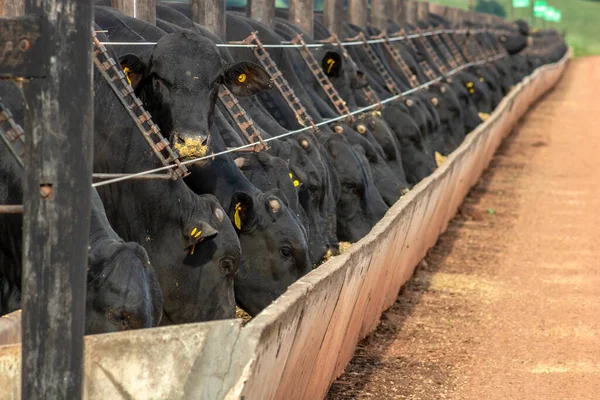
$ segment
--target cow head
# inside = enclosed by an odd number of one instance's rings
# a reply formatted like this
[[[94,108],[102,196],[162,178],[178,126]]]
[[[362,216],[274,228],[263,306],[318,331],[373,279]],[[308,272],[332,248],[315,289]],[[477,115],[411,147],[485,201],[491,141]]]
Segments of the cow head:
[[[147,253],[141,245],[132,242],[126,243],[112,239],[106,239],[101,242],[90,245],[90,252],[88,256],[88,264],[86,306],[86,334],[113,332],[157,326],[161,317],[163,301],[160,288],[153,268],[150,263]]]
[[[209,130],[220,85],[225,85],[235,96],[247,96],[271,88],[272,82],[268,74],[259,66],[250,62],[242,62],[226,65],[214,43],[194,32],[185,30],[163,36],[155,46],[147,62],[136,55],[128,54],[120,57],[120,63],[131,84],[153,118],[183,160],[206,156],[210,151]]]
[[[322,140],[336,170],[341,186],[337,207],[337,231],[339,239],[343,241],[356,242],[366,235],[371,229],[384,215],[388,208],[374,186],[372,175],[366,160],[357,153],[341,134],[332,134]]]
[[[164,312],[162,324],[194,322],[230,318],[234,318],[235,306],[233,291],[233,278],[239,265],[241,249],[237,236],[225,212],[213,195],[195,195],[190,193],[192,200],[186,203],[191,205],[181,212],[179,224],[175,221],[168,226],[178,227],[179,231],[168,232],[165,239],[153,241],[151,237],[147,246],[154,246],[162,266],[158,273],[164,297]]]
[[[254,317],[284,292],[291,284],[311,270],[306,233],[301,227],[297,219],[282,200],[270,193],[259,192],[252,194],[237,192],[232,197],[229,214],[239,235],[240,244],[244,250],[239,271],[235,278],[235,295],[238,305]]]
[[[382,111],[386,121],[398,139],[400,146],[402,160],[408,183],[414,185],[433,172],[436,167],[434,155],[424,135],[411,117],[405,110],[405,109],[396,103],[392,103]],[[410,107],[414,109],[414,105]]]

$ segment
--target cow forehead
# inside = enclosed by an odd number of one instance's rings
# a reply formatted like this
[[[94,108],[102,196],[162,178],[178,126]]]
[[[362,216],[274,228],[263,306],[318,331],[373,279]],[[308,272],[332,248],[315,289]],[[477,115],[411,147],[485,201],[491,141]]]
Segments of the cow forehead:
[[[152,67],[154,71],[160,75],[166,75],[185,80],[203,80],[212,81],[222,72],[223,66],[223,61],[215,44],[209,40],[198,35],[179,37],[175,35],[168,35],[160,40],[154,49],[152,56]]]

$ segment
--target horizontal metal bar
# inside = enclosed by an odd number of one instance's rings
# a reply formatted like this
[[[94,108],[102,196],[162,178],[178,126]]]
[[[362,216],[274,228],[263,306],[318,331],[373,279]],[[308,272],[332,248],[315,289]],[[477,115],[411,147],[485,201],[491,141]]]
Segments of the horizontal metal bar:
[[[131,179],[148,180],[156,179],[167,180],[173,180],[173,176],[169,174],[152,174],[148,175],[144,175],[132,177]],[[108,179],[119,178],[129,176],[132,174],[120,173],[93,173],[93,179],[101,179],[99,180]]]
[[[0,213],[9,214],[22,214],[23,212],[23,205],[0,205]]]

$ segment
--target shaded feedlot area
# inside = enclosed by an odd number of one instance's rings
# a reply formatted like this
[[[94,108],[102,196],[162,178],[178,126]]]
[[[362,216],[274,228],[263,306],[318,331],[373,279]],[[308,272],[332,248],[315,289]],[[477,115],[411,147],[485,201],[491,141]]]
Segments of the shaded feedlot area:
[[[467,198],[459,213],[406,286],[393,307],[383,315],[379,328],[359,344],[354,359],[330,390],[328,399],[450,399],[461,400],[528,399],[597,399],[600,395],[600,247],[597,242],[600,231],[600,174],[597,161],[600,150],[600,57],[573,60],[559,85],[533,108],[499,150],[489,168]]]

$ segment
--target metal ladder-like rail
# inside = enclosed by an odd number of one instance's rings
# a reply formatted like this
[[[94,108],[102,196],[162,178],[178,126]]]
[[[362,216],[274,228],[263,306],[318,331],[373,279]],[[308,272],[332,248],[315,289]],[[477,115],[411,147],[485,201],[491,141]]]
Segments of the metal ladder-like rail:
[[[350,114],[350,111],[345,102],[340,96],[338,92],[331,82],[306,45],[306,44],[299,33],[292,41],[293,44],[297,44],[301,46],[297,48],[301,56],[311,72],[329,99],[331,103],[336,110],[339,116],[347,115],[346,120],[350,123],[355,122],[355,118]]]
[[[12,114],[3,103],[0,97],[0,137],[7,147],[9,151],[15,158],[18,163],[23,167],[24,167],[23,159],[25,150],[24,131],[21,126],[14,121]]]
[[[312,127],[314,131],[319,131],[309,114],[298,98],[280,70],[270,56],[268,52],[263,46],[257,35],[257,32],[252,32],[248,37],[241,42],[234,42],[232,43],[251,44],[256,45],[253,49],[255,56],[264,69],[268,72],[275,85],[287,104],[294,113],[299,124],[304,127]]]
[[[140,99],[136,96],[132,87],[127,81],[126,75],[117,67],[117,63],[108,53],[105,46],[103,46],[95,35],[93,39],[94,45],[93,60],[94,64],[118,98],[155,155],[163,166],[175,165],[175,168],[169,169],[168,172],[174,180],[187,176],[189,172],[172,149],[169,141],[162,136],[160,129],[152,120],[151,115],[145,109]]]
[[[376,39],[384,39],[383,45],[386,50],[400,69],[407,80],[411,88],[414,88],[418,86],[418,79],[416,75],[412,73],[408,65],[404,60],[401,55],[398,49],[389,41],[389,37],[386,33],[382,33],[382,34],[376,37]]]
[[[377,105],[376,110],[382,110],[383,106],[379,98],[370,85],[367,81],[365,88],[364,86],[361,90],[370,104],[374,105],[375,104]],[[332,36],[324,41],[319,41],[322,43],[332,43],[337,45],[339,49],[342,53],[345,60],[354,64],[356,64],[353,60],[349,53],[335,34],[332,34]]]
[[[426,60],[420,60],[422,61],[417,61],[421,69],[429,81],[430,80],[434,80],[436,77],[436,75],[429,64]],[[412,40],[406,40],[416,55],[421,53]],[[399,32],[393,35],[399,37],[407,37],[407,34],[403,28]]]
[[[247,113],[232,93],[226,87],[221,86],[219,90],[219,98],[222,104],[223,104],[234,121],[242,134],[250,144],[256,144],[251,150],[257,152],[263,150],[268,150],[269,148],[263,140],[251,117]]]
[[[362,47],[368,55],[370,60],[375,67],[378,73],[384,81],[387,88],[393,95],[401,95],[402,91],[398,87],[393,79],[379,58],[375,52],[371,47],[368,42],[364,34],[361,32],[356,38],[362,42]]]

